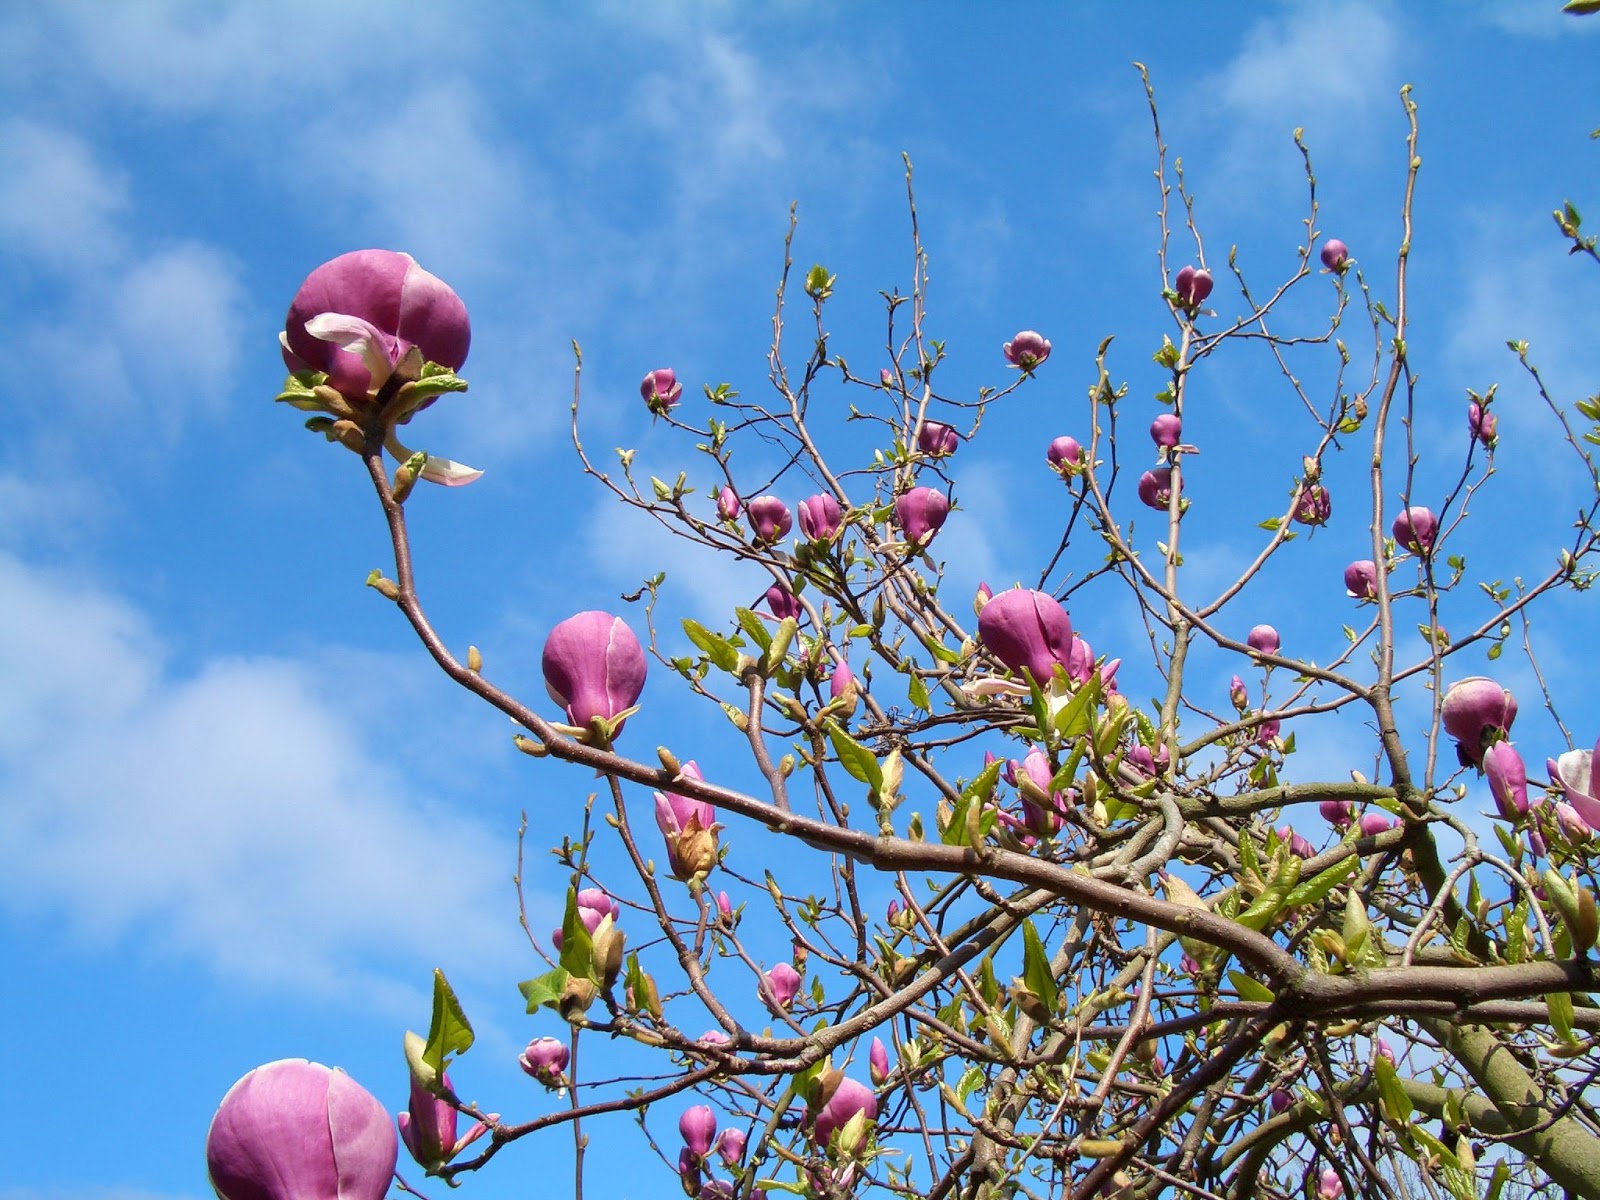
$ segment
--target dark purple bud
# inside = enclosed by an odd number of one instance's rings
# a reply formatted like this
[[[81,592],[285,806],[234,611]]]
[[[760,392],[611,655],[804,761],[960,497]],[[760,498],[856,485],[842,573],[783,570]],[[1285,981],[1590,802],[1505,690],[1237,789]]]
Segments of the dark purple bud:
[[[464,304],[452,289],[421,267],[407,254],[375,249],[346,253],[318,267],[304,280],[289,308],[281,341],[284,361],[291,371],[310,370],[327,373],[329,384],[357,406],[367,404],[389,378],[395,366],[414,346],[426,360],[455,370],[464,364],[470,344],[470,325]]]
[[[938,422],[925,420],[919,429],[917,435],[917,445],[919,450],[928,455],[942,458],[953,454],[959,446],[959,437],[952,427]]]
[[[1080,443],[1073,437],[1064,435],[1053,440],[1048,447],[1047,458],[1052,468],[1065,478],[1079,473],[1086,465],[1085,453]]]
[[[944,524],[949,512],[949,501],[942,492],[930,487],[918,487],[909,490],[897,499],[894,506],[897,521],[910,547],[920,548],[928,543]]]
[[[1372,837],[1394,828],[1393,818],[1381,811],[1367,811],[1360,816],[1358,825],[1361,836],[1366,837]]]
[[[682,384],[678,382],[674,371],[669,368],[660,368],[647,373],[640,386],[641,395],[645,401],[651,413],[662,416],[678,403],[682,390]]]
[[[1213,288],[1213,279],[1209,271],[1188,265],[1179,270],[1175,279],[1174,289],[1182,305],[1191,310],[1195,309],[1206,300]]]
[[[1326,488],[1320,484],[1302,485],[1297,498],[1293,518],[1297,523],[1313,526],[1319,526],[1325,524],[1331,516],[1331,496]]]
[[[1350,563],[1344,570],[1344,582],[1349,596],[1362,600],[1375,600],[1378,594],[1377,587],[1377,566],[1373,560],[1362,560]]]
[[[1045,361],[1051,353],[1051,343],[1033,330],[1025,330],[1016,334],[1011,341],[1004,344],[1003,353],[1008,361],[1025,372],[1030,372]]]
[[[719,518],[726,521],[733,521],[741,514],[742,507],[739,497],[731,486],[724,486],[718,494],[717,503],[717,510]]]
[[[1247,645],[1252,649],[1263,654],[1277,654],[1281,647],[1280,637],[1276,629],[1270,625],[1263,624],[1252,627],[1247,636]]]
[[[1392,533],[1398,544],[1410,551],[1423,556],[1431,549],[1438,532],[1438,520],[1427,507],[1412,506],[1396,517],[1392,525]]]
[[[1500,740],[1489,747],[1484,756],[1484,768],[1493,798],[1500,813],[1506,820],[1513,821],[1528,812],[1529,806],[1525,763],[1520,754],[1508,741]]]
[[[1469,430],[1473,438],[1489,449],[1497,444],[1497,416],[1477,401],[1470,401],[1468,410]]]
[[[549,1088],[557,1088],[564,1085],[563,1074],[569,1062],[569,1050],[563,1042],[553,1037],[541,1037],[530,1042],[519,1058],[519,1064],[526,1073]]]
[[[1328,270],[1342,274],[1349,263],[1347,246],[1340,240],[1335,238],[1326,240],[1321,248],[1319,256],[1322,263]]]
[[[1171,467],[1161,466],[1143,473],[1138,481],[1137,492],[1139,498],[1146,506],[1159,511],[1168,510],[1172,492],[1173,473]]]
[[[1508,734],[1517,712],[1517,704],[1512,694],[1495,681],[1485,677],[1472,677],[1449,686],[1442,701],[1442,722],[1448,735],[1454,739],[1463,764],[1482,767],[1484,752],[1493,741]]]
[[[764,495],[747,502],[746,512],[757,542],[770,545],[787,536],[792,526],[792,514],[786,505],[775,496]]]
[[[679,1129],[687,1150],[702,1160],[710,1152],[717,1128],[716,1116],[710,1106],[700,1105],[687,1109],[680,1118]]]
[[[609,721],[637,703],[646,679],[648,661],[636,636],[621,618],[599,611],[588,611],[562,621],[551,632],[543,648],[542,663],[548,694],[565,709],[570,723],[580,728],[587,728],[594,717]]]
[[[1041,687],[1048,686],[1057,665],[1067,668],[1071,660],[1073,633],[1068,613],[1054,598],[1044,592],[1013,589],[994,596],[984,607],[978,618],[979,638],[990,652],[1014,674],[1021,674],[1025,669]]]
[[[774,583],[765,594],[768,610],[774,618],[780,621],[789,618],[800,619],[803,612],[801,602],[782,583]]]
[[[243,1077],[226,1093],[207,1133],[206,1154],[210,1183],[221,1200],[385,1200],[398,1157],[398,1139],[389,1114],[379,1102],[344,1073],[300,1058],[265,1064]]]
[[[1293,1101],[1291,1093],[1285,1089],[1277,1088],[1269,1095],[1269,1107],[1274,1115],[1281,1115],[1292,1107]]]
[[[1342,831],[1350,827],[1355,820],[1356,810],[1354,801],[1329,799],[1319,803],[1319,815],[1337,830]]]
[[[1181,419],[1174,413],[1162,413],[1155,418],[1150,427],[1150,436],[1157,447],[1169,449],[1178,445],[1181,438]]]
[[[838,502],[830,493],[821,493],[808,498],[799,505],[798,518],[802,535],[812,541],[830,541],[839,530],[842,518],[842,511]]]

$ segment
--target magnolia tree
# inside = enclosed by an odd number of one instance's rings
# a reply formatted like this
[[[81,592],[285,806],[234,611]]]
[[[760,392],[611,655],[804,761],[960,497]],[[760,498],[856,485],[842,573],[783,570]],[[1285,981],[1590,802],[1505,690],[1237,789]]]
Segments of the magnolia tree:
[[[225,1099],[208,1139],[211,1178],[226,1200],[381,1196],[401,1145],[424,1172],[452,1183],[550,1138],[573,1145],[579,1195],[591,1140],[640,1159],[691,1197],[809,1196],[1494,1196],[1548,1187],[1600,1197],[1600,1119],[1585,1093],[1600,1069],[1593,831],[1600,830],[1600,764],[1570,742],[1513,740],[1517,708],[1555,707],[1546,691],[1515,697],[1493,674],[1542,601],[1589,586],[1600,541],[1600,481],[1577,519],[1526,530],[1517,585],[1474,579],[1456,549],[1500,451],[1493,388],[1452,401],[1454,434],[1424,444],[1409,350],[1411,202],[1420,167],[1416,113],[1410,98],[1399,254],[1349,246],[1320,232],[1313,174],[1294,269],[1265,287],[1208,250],[1186,186],[1155,126],[1164,332],[1154,344],[1164,386],[1154,401],[1117,383],[1108,338],[1089,372],[1088,400],[1011,455],[1016,471],[1055,472],[1062,519],[1036,547],[1033,577],[951,594],[941,549],[963,518],[961,464],[991,413],[1072,371],[1039,332],[1019,331],[993,361],[1005,383],[960,395],[940,387],[947,346],[927,334],[927,266],[911,206],[912,286],[886,295],[887,354],[862,374],[835,351],[828,308],[836,277],[784,260],[763,400],[711,385],[695,401],[671,368],[645,373],[638,416],[680,440],[676,481],[635,475],[632,450],[602,463],[583,448],[575,387],[572,444],[595,484],[697,546],[742,562],[767,590],[757,605],[665,622],[659,574],[616,611],[581,611],[550,628],[541,659],[550,699],[513,697],[479,655],[430,623],[407,535],[407,504],[449,502],[415,482],[469,483],[476,471],[401,444],[399,430],[465,384],[468,313],[451,288],[402,253],[358,250],[312,271],[288,311],[284,400],[365,465],[394,545],[394,573],[370,578],[453,681],[513,720],[532,771],[591,800],[540,820],[569,881],[560,929],[531,936],[525,1091],[473,1100],[470,1024],[441,972],[429,1032],[405,1037],[412,1098],[397,1125],[347,1076],[297,1060],[252,1071]],[[1206,463],[1184,432],[1199,382],[1250,355],[1280,371],[1276,429],[1254,452],[1290,485],[1235,579],[1190,578],[1196,513],[1184,483]],[[1297,576],[1347,589],[1314,646],[1281,638],[1257,598],[1283,559]],[[1594,482],[1600,399],[1562,406],[1520,349],[1566,445],[1508,451],[1573,455]],[[1091,595],[1098,610],[1120,602],[1149,632],[1138,645],[1091,647],[1073,627],[1073,603]],[[696,701],[707,713],[705,745],[639,746],[641,710]],[[1342,764],[1325,779],[1296,770],[1295,745],[1322,721],[1339,723]],[[1571,252],[1600,258],[1570,205],[1556,216]],[[851,397],[819,422],[809,400],[826,385]],[[1335,505],[1362,518],[1313,538]],[[1130,693],[1137,671],[1159,692],[1149,703]]]

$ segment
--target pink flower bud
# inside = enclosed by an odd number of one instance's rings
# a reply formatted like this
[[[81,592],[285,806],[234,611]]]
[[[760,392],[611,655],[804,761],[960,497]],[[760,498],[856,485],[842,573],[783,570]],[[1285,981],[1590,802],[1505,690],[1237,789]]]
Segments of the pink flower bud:
[[[1292,1107],[1293,1101],[1291,1093],[1285,1089],[1277,1088],[1269,1095],[1269,1107],[1274,1115],[1281,1115]]]
[[[959,446],[959,438],[954,428],[938,422],[925,420],[919,429],[917,435],[917,445],[919,450],[931,456],[942,458],[953,454]]]
[[[452,289],[421,267],[407,254],[373,249],[346,253],[318,267],[304,280],[289,308],[281,341],[284,361],[291,371],[308,370],[327,373],[329,384],[358,407],[369,403],[413,346],[424,359],[457,370],[464,364],[470,344],[470,325],[464,304]]]
[[[1297,498],[1293,518],[1297,523],[1313,526],[1325,525],[1331,515],[1331,496],[1327,489],[1320,484],[1303,485]]]
[[[1487,448],[1493,448],[1497,442],[1497,416],[1477,401],[1470,401],[1468,411],[1469,430],[1472,437]]]
[[[865,1085],[847,1077],[840,1080],[839,1084],[816,1115],[812,1133],[813,1139],[819,1147],[827,1147],[836,1129],[840,1129],[859,1113],[863,1113],[868,1121],[875,1121],[878,1110],[877,1100],[873,1091]]]
[[[1392,1066],[1396,1065],[1396,1057],[1393,1049],[1384,1037],[1380,1036],[1375,1039],[1374,1047],[1375,1057],[1386,1060]]]
[[[1277,654],[1281,647],[1280,637],[1276,629],[1270,625],[1263,624],[1252,627],[1247,636],[1247,645],[1252,649],[1263,654]]]
[[[942,492],[930,487],[918,487],[909,490],[897,499],[894,506],[897,521],[908,544],[919,549],[928,543],[944,524],[949,512],[949,501]]]
[[[984,607],[978,618],[979,638],[991,654],[1015,674],[1027,671],[1041,687],[1048,685],[1058,664],[1064,668],[1070,664],[1074,633],[1067,612],[1054,598],[1044,592],[1013,589],[994,596]]]
[[[1431,548],[1437,535],[1438,527],[1437,517],[1427,508],[1413,505],[1394,519],[1392,533],[1398,543],[1406,549],[1419,555],[1425,555]]]
[[[1206,300],[1213,288],[1213,279],[1209,271],[1187,265],[1178,271],[1174,284],[1174,289],[1181,304],[1191,310],[1195,309]]]
[[[1463,765],[1482,766],[1484,752],[1493,741],[1508,734],[1517,712],[1517,704],[1512,694],[1495,681],[1485,677],[1472,677],[1449,686],[1443,698],[1441,712],[1444,731],[1457,742],[1458,755]]]
[[[1065,478],[1078,473],[1086,466],[1085,453],[1080,443],[1073,437],[1064,435],[1053,440],[1047,449],[1047,459],[1052,468]]]
[[[1356,809],[1353,801],[1329,799],[1319,803],[1319,814],[1337,830],[1344,831],[1355,821]]]
[[[647,668],[645,653],[636,636],[621,618],[599,611],[588,611],[564,620],[552,629],[543,649],[542,666],[548,694],[565,709],[570,723],[584,729],[595,717],[610,721],[636,703],[645,683]]]
[[[1339,1200],[1343,1193],[1343,1184],[1337,1172],[1332,1167],[1324,1169],[1321,1173],[1317,1190],[1317,1200]]]
[[[888,1080],[890,1072],[887,1050],[881,1039],[874,1037],[869,1050],[869,1071],[874,1086],[881,1087]]]
[[[1178,445],[1181,438],[1181,419],[1174,413],[1162,413],[1153,420],[1149,430],[1151,438],[1157,447],[1169,449]]]
[[[1249,708],[1249,702],[1248,691],[1240,676],[1234,675],[1231,680],[1229,693],[1230,701],[1237,710],[1242,713]]]
[[[300,1058],[269,1063],[246,1074],[224,1097],[207,1133],[206,1154],[210,1183],[221,1200],[385,1200],[399,1155],[395,1127],[381,1103],[342,1072]]]
[[[1327,239],[1321,248],[1319,256],[1324,267],[1331,271],[1342,274],[1348,265],[1348,251],[1346,245],[1340,239]]]
[[[725,521],[733,521],[741,514],[742,507],[739,497],[731,486],[724,486],[719,493],[717,499],[717,511],[719,518]]]
[[[530,1042],[518,1059],[523,1071],[549,1088],[557,1088],[564,1085],[563,1075],[569,1063],[569,1051],[564,1043],[553,1037],[541,1037]]]
[[[1392,818],[1382,811],[1367,811],[1360,816],[1358,825],[1361,836],[1366,837],[1372,837],[1392,829],[1394,825]]]
[[[798,513],[799,524],[803,536],[812,541],[830,541],[839,530],[842,518],[842,511],[838,501],[829,493],[819,493],[800,503]]]
[[[678,403],[682,390],[682,384],[678,382],[674,371],[669,368],[660,368],[646,374],[640,386],[641,396],[645,401],[650,412],[657,415],[663,415]]]
[[[1025,372],[1031,372],[1048,358],[1051,352],[1051,343],[1033,330],[1025,330],[1016,334],[1011,341],[1004,344],[1003,353],[1008,361]]]
[[[484,1124],[475,1121],[464,1137],[457,1138],[458,1112],[452,1105],[426,1089],[412,1076],[408,1111],[398,1115],[397,1122],[401,1140],[418,1165],[431,1172],[446,1165],[465,1147],[488,1131]],[[443,1088],[454,1093],[449,1077],[447,1073],[443,1077]]]
[[[1094,673],[1095,665],[1094,651],[1088,642],[1075,632],[1072,637],[1071,648],[1066,666],[1068,678],[1078,685],[1087,682]]]
[[[1147,746],[1141,743],[1135,743],[1129,750],[1125,759],[1125,764],[1131,767],[1144,778],[1152,778],[1164,772],[1170,763],[1170,752],[1164,743],[1158,746],[1154,752]]]
[[[758,543],[770,545],[787,536],[792,526],[792,513],[782,501],[772,495],[764,495],[749,501],[746,508],[752,530]]]
[[[1193,976],[1197,975],[1201,972],[1201,967],[1198,961],[1186,952],[1180,955],[1179,968],[1183,973]]]
[[[894,382],[894,375],[889,368],[881,368],[880,373],[880,385],[886,388],[892,387]]]
[[[673,876],[681,880],[688,880],[711,869],[717,858],[716,811],[711,803],[668,792],[655,792],[655,819],[664,837]],[[705,779],[693,760],[682,764],[680,778],[701,782]]]
[[[829,684],[830,701],[847,700],[853,701],[858,693],[858,687],[854,674],[847,662],[840,662],[833,670]]]
[[[1172,485],[1173,473],[1170,467],[1162,466],[1144,472],[1138,481],[1137,492],[1139,498],[1146,506],[1159,511],[1167,511],[1172,494]]]
[[[779,621],[790,618],[800,619],[804,611],[800,601],[782,583],[774,583],[764,595],[770,614]]]
[[[716,894],[715,901],[719,922],[730,927],[734,921],[735,911],[728,893],[724,889]]]
[[[770,992],[771,1000],[781,1009],[787,1009],[793,1002],[798,994],[801,983],[801,977],[794,967],[787,963],[780,962],[764,974],[766,989]]]
[[[1565,838],[1575,845],[1583,845],[1590,839],[1593,827],[1588,823],[1574,806],[1566,801],[1557,801],[1554,806],[1556,823]]]
[[[680,1116],[679,1129],[686,1148],[696,1157],[702,1159],[710,1153],[717,1128],[717,1119],[712,1109],[704,1105],[690,1107]]]
[[[1255,741],[1259,747],[1271,747],[1280,735],[1281,723],[1278,719],[1271,719],[1261,723],[1256,729]]]
[[[1277,833],[1280,843],[1288,845],[1291,854],[1302,859],[1309,859],[1315,857],[1316,852],[1308,840],[1286,825],[1277,829]]]
[[[746,1135],[738,1129],[731,1128],[724,1130],[717,1143],[717,1152],[726,1166],[734,1169],[743,1159],[747,1143]]]
[[[1488,748],[1484,756],[1484,768],[1493,798],[1500,813],[1506,820],[1513,821],[1528,812],[1529,806],[1527,787],[1526,766],[1519,752],[1507,741],[1501,739]]]
[[[1044,752],[1035,750],[1029,753],[1022,762],[1020,772],[1013,772],[1018,783],[1024,776],[1032,786],[1020,789],[1023,814],[1023,827],[1041,837],[1048,837],[1061,829],[1065,798],[1062,794],[1053,792],[1051,787],[1053,775],[1048,757]]]
[[[1362,600],[1375,600],[1378,594],[1377,587],[1377,566],[1373,560],[1361,560],[1349,564],[1344,570],[1344,580],[1348,596]]]

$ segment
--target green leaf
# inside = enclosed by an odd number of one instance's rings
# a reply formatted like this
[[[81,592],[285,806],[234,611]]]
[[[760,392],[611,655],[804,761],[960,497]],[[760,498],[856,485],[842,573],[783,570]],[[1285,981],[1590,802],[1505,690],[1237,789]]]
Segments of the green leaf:
[[[946,664],[955,664],[960,662],[960,654],[951,650],[937,639],[930,637],[923,637],[922,641],[927,650],[939,661]]]
[[[576,889],[569,887],[563,922],[562,939],[559,960],[561,966],[572,975],[581,978],[590,978],[594,972],[594,952],[592,936],[579,915]]]
[[[749,609],[740,607],[735,609],[735,615],[739,625],[751,638],[764,654],[772,642],[771,635],[762,621]]]
[[[1495,1163],[1489,1187],[1486,1196],[1486,1200],[1499,1200],[1505,1186],[1510,1179],[1511,1173],[1508,1164],[1502,1159]]]
[[[1391,1122],[1398,1127],[1408,1126],[1413,1109],[1413,1104],[1401,1085],[1395,1066],[1382,1056],[1374,1056],[1373,1069],[1377,1080],[1382,1105]]]
[[[1287,895],[1284,907],[1289,908],[1305,907],[1317,904],[1335,888],[1347,880],[1355,871],[1359,864],[1358,856],[1352,855],[1310,879],[1298,883]]]
[[[435,969],[432,1019],[423,1058],[430,1066],[442,1073],[448,1064],[448,1055],[463,1053],[472,1046],[474,1039],[472,1028],[442,970]]]
[[[517,986],[527,1003],[527,1013],[532,1014],[538,1012],[541,1007],[557,1008],[559,1000],[570,979],[569,973],[560,966],[543,975],[520,982]]]
[[[837,722],[828,721],[827,729],[832,745],[840,763],[850,776],[867,785],[875,792],[881,790],[883,779],[882,769],[874,755],[865,747],[850,737]]]
[[[1101,687],[1099,673],[1095,672],[1076,692],[1070,702],[1055,715],[1053,727],[1058,735],[1064,739],[1072,739],[1087,733],[1090,728],[1090,714],[1100,699]]]
[[[1548,994],[1546,999],[1552,1026],[1559,1037],[1565,1042],[1571,1043],[1575,1041],[1573,1027],[1573,1004],[1570,994],[1562,992]]]
[[[1032,920],[1026,920],[1023,924],[1023,979],[1028,987],[1052,1013],[1057,1009],[1058,991],[1049,960]]]
[[[1240,971],[1231,970],[1227,972],[1227,978],[1232,984],[1241,1000],[1250,1002],[1269,1003],[1275,998],[1274,993],[1259,981]]]
[[[927,688],[920,676],[912,674],[908,686],[908,698],[912,705],[923,712],[931,712],[930,698]]]
[[[697,622],[686,618],[682,623],[685,633],[693,645],[702,651],[715,666],[721,670],[731,672],[735,667],[740,653],[725,637],[711,632]]]

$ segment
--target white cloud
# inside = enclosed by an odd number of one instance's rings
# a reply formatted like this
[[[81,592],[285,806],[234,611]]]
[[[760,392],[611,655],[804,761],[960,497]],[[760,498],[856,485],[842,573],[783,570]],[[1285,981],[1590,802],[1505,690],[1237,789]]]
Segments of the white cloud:
[[[157,952],[198,960],[222,976],[246,984],[305,989],[380,1007],[409,1003],[418,959],[446,960],[469,975],[506,968],[514,953],[511,815],[499,831],[460,815],[459,794],[432,798],[441,781],[417,777],[417,736],[406,734],[410,763],[378,761],[371,731],[402,727],[409,705],[392,666],[348,657],[319,666],[276,658],[217,658],[185,669],[170,661],[144,616],[105,594],[0,555],[0,652],[11,682],[0,696],[0,773],[9,801],[0,818],[0,903],[20,917],[60,916],[66,928],[91,942],[128,938]],[[390,977],[404,962],[406,985]]]
[[[1563,11],[1560,3],[1554,0],[1549,3],[1530,3],[1526,0],[1479,0],[1478,13],[1480,19],[1501,30],[1516,35],[1541,38],[1550,38],[1576,34],[1600,34],[1600,21],[1592,18],[1585,19]]]
[[[119,252],[123,240],[117,222],[126,203],[127,183],[123,175],[99,162],[90,146],[76,135],[21,118],[0,121],[0,141],[8,147],[6,171],[0,175],[0,239],[10,253],[28,256],[51,268],[73,269]]]

